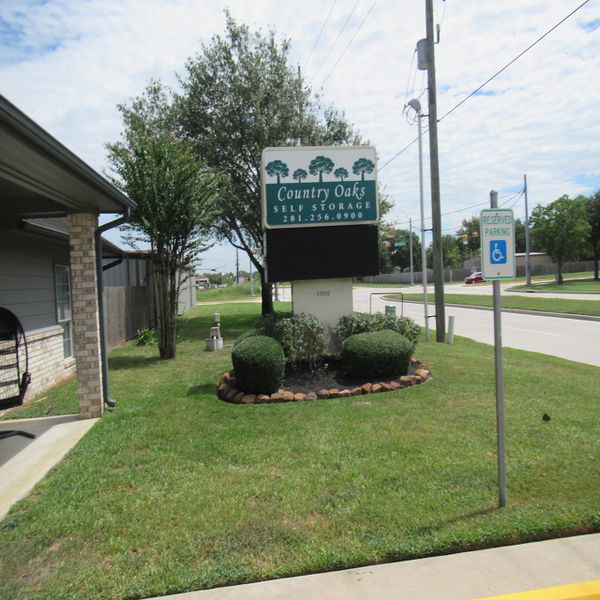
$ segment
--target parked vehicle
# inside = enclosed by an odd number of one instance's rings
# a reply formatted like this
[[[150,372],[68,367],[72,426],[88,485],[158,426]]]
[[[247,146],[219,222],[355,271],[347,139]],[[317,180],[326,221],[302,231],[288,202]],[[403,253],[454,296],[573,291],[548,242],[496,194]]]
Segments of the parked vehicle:
[[[465,278],[464,283],[467,284],[479,283],[485,281],[485,280],[481,272],[475,272]]]

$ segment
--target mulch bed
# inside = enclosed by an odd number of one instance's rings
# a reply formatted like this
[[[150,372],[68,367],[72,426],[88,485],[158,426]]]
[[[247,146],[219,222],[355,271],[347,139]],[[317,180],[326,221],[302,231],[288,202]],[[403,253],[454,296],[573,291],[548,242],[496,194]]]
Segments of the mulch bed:
[[[250,404],[301,401],[356,396],[397,390],[422,383],[430,379],[431,374],[427,366],[412,358],[408,374],[391,379],[377,380],[376,381],[352,378],[345,374],[338,361],[332,361],[327,367],[313,374],[293,374],[285,378],[282,387],[276,392],[269,394],[260,394],[248,393],[239,389],[233,372],[226,372],[219,381],[216,394],[219,398],[228,402],[240,404]]]

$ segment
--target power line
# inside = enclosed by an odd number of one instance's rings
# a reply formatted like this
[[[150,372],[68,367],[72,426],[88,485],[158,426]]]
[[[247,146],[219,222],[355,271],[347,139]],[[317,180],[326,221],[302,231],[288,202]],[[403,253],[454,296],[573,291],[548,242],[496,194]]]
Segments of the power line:
[[[409,92],[410,80],[415,57],[417,53],[417,49],[415,48],[413,53],[412,56],[409,68],[407,82],[406,86],[404,102],[404,106],[406,107]]]
[[[325,57],[319,65],[314,74],[311,80],[311,85],[316,76],[329,57],[331,53],[335,47],[340,37],[344,31],[348,23],[360,1],[361,0],[356,0],[354,5],[342,26],[338,34],[330,48]]]
[[[315,48],[321,36],[324,29],[328,22],[332,12],[337,0],[333,0],[332,4],[325,20],[315,40],[304,65],[305,69],[309,63],[310,59]]]
[[[551,28],[505,65],[478,87],[437,120],[440,122],[458,108],[490,82],[503,72],[515,62],[535,46],[552,32],[589,2],[591,0],[586,0],[565,17]]]
[[[376,170],[379,172],[385,168],[389,164],[404,152],[418,141],[419,137],[418,136],[415,138],[389,159],[380,167]],[[422,132],[422,136],[428,132],[428,127],[425,127]]]
[[[307,50],[308,50],[310,43],[310,37],[307,36],[303,49],[300,55],[300,57],[298,61],[299,64],[303,64],[303,60]],[[322,3],[321,8],[317,17],[317,21],[319,21],[323,12],[325,5],[326,4]]]
[[[375,6],[378,0],[374,0],[372,4],[359,26],[342,53],[336,62],[333,67],[326,76],[321,83],[320,88],[322,88],[325,83],[331,75],[345,54],[360,31],[365,22]]]
[[[535,41],[518,55],[489,78],[487,80],[438,119],[438,123],[457,109],[486,85],[494,79],[546,37],[585,5],[591,1],[586,0]],[[404,147],[379,168],[378,172],[384,168],[403,153],[418,140],[418,136]]]

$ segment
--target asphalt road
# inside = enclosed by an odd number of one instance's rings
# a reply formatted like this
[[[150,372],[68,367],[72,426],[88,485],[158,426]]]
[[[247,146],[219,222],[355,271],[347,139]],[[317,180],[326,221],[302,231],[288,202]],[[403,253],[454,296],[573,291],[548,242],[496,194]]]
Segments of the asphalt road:
[[[502,312],[502,336],[503,346],[538,352],[600,367],[600,321],[593,321]],[[488,344],[493,344],[493,311],[453,307],[449,306],[446,309],[446,319],[452,314],[455,318],[454,333]],[[354,287],[354,311],[369,312],[369,293],[418,291],[417,288],[411,289]],[[422,304],[404,303],[404,315],[411,317],[420,325],[424,324]],[[372,298],[372,312],[384,311],[384,305],[394,303],[382,300],[380,295]],[[436,308],[430,304],[429,315],[434,314]],[[447,286],[446,293],[458,293]],[[435,328],[435,319],[431,318],[430,327]],[[400,313],[400,304],[396,303],[398,316]],[[468,286],[460,286],[462,294]],[[597,298],[596,294],[591,298],[588,294],[587,299]]]

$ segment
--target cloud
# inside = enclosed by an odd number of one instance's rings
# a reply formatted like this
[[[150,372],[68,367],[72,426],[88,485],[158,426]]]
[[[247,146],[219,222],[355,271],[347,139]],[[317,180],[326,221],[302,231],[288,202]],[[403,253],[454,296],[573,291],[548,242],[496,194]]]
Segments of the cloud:
[[[199,51],[202,43],[225,30],[224,2],[213,0],[88,0],[50,0],[46,2],[4,0],[0,5],[0,70],[1,92],[98,171],[107,166],[103,144],[118,139],[121,127],[117,105],[142,92],[149,78],[159,78],[174,87],[188,57]],[[502,195],[518,188],[527,172],[530,204],[547,203],[566,193],[572,196],[596,190],[600,179],[600,92],[595,74],[600,71],[599,34],[600,10],[595,3],[589,3],[438,125],[443,214],[487,200],[492,187]],[[331,48],[356,0],[338,0],[318,41],[317,37],[331,4],[320,1],[231,0],[227,4],[234,18],[254,28],[275,29],[281,37],[291,38],[290,64],[301,64],[303,76],[328,101],[345,111],[347,118],[378,150],[380,166],[416,137],[416,125],[410,125],[402,111],[406,99],[421,95],[422,110],[427,113],[426,73],[416,69],[415,44],[425,34],[424,5],[414,1],[377,2],[359,32],[358,28],[373,2],[361,0],[336,44]],[[471,1],[447,3],[437,16],[443,16],[440,44],[435,47],[439,118],[580,4],[575,0],[507,0],[497,4]],[[416,143],[379,172],[379,180],[397,204],[389,218],[400,222],[420,216]],[[235,251],[215,248],[204,263],[228,261],[228,270],[233,269]],[[444,217],[443,229],[451,228],[477,212],[477,208]],[[424,136],[426,183],[428,175],[428,138]],[[518,217],[522,215],[522,201],[514,207]]]

